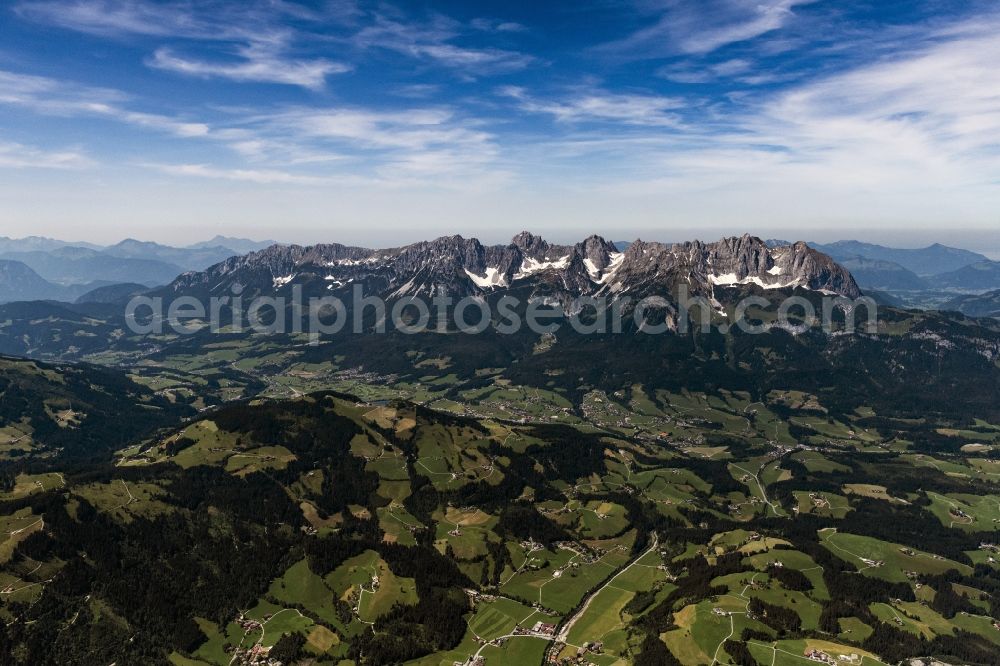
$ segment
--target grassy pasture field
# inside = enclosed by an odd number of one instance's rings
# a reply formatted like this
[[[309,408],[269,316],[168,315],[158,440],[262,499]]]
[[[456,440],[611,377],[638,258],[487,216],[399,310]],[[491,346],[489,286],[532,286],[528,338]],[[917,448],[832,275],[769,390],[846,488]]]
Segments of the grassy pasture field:
[[[866,444],[878,441],[880,437],[875,433],[870,433],[863,429],[856,428],[850,424],[828,418],[806,417],[793,417],[788,422],[814,430],[818,434],[811,438],[817,443],[829,440],[848,442],[856,442],[860,444]]]
[[[526,568],[504,580],[501,591],[519,598],[536,600],[544,606],[564,614],[576,606],[586,593],[629,559],[627,551],[616,549],[609,552],[593,563],[582,562],[580,556],[570,550],[560,549],[554,553],[547,551],[537,551],[531,555],[534,561],[543,563],[542,567],[536,570]]]
[[[328,534],[334,528],[344,520],[342,514],[334,514],[325,518],[322,518],[317,508],[311,502],[303,501],[298,504],[304,517],[311,527],[317,530],[317,534],[322,535]]]
[[[661,411],[673,421],[668,429],[668,434],[676,436],[684,435],[698,426],[700,420],[720,425],[726,432],[747,433],[762,435],[766,432],[773,435],[773,429],[777,428],[780,436],[788,437],[787,426],[782,433],[777,419],[760,403],[755,403],[750,411],[749,404],[744,405],[743,401],[731,396],[727,399],[714,395],[684,391],[676,393],[659,390],[655,393],[658,401],[662,406]],[[756,415],[751,414],[751,410],[757,411]],[[753,423],[750,422],[749,416],[753,416]]]
[[[631,568],[618,574],[613,581],[614,586],[628,591],[635,592],[650,590],[658,583],[666,580],[666,573],[657,567],[662,563],[662,559],[658,553],[651,552],[642,556]]]
[[[874,484],[849,483],[844,485],[842,489],[845,494],[850,495],[856,495],[873,499],[877,499],[899,504],[906,504],[905,500],[889,495],[885,486]]]
[[[655,567],[663,561],[657,552],[649,552],[641,557],[633,566],[615,576],[611,582],[593,597],[587,609],[574,625],[568,636],[569,644],[579,646],[586,642],[601,641],[604,645],[603,652],[609,663],[616,663],[627,657],[630,646],[627,626],[631,618],[624,608],[635,596],[637,592],[650,590],[665,579],[665,573]],[[676,587],[665,583],[660,589],[660,595],[664,596]],[[605,663],[591,654],[596,663]]]
[[[47,566],[43,565],[43,568],[36,571],[29,571],[21,572],[21,577],[9,571],[0,573],[0,618],[6,621],[11,621],[16,617],[15,612],[19,612],[19,609],[7,607],[11,604],[33,604],[40,598],[44,590],[45,583],[60,567],[51,565]]]
[[[365,470],[377,474],[381,479],[391,481],[407,481],[409,477],[405,459],[399,453],[394,451],[384,450],[376,457],[368,462],[365,467]]]
[[[194,618],[207,639],[193,655],[197,659],[215,665],[224,666],[231,663],[232,657],[226,650],[227,646],[246,648],[258,643],[264,646],[273,646],[285,633],[299,633],[307,638],[319,625],[295,609],[281,607],[261,599],[254,607],[246,612],[246,617],[260,623],[260,628],[245,630],[235,622],[231,622],[224,627],[220,627],[213,622],[200,618]],[[331,647],[340,644],[338,640],[331,643]]]
[[[469,621],[469,629],[479,638],[489,640],[512,633],[516,626],[529,627],[537,621],[555,622],[557,618],[543,615],[532,608],[512,599],[498,597],[491,602],[477,602],[475,610]]]
[[[482,647],[477,638],[488,640],[509,635],[516,625],[531,627],[537,621],[557,623],[561,617],[545,615],[517,601],[502,597],[497,597],[491,601],[477,601],[473,610],[467,617],[468,629],[460,644],[454,649],[429,655],[409,663],[415,666],[452,666],[454,662],[463,663]],[[539,663],[547,641],[539,638],[522,636],[510,639],[502,648],[490,646],[482,648],[482,655],[488,655],[488,664],[504,664],[515,666],[524,663],[521,659],[530,658],[537,653]]]
[[[225,469],[231,473],[240,476],[267,469],[285,469],[289,462],[296,460],[296,456],[283,446],[265,446],[232,453],[226,460]]]
[[[953,625],[963,630],[977,634],[986,638],[995,644],[1000,648],[1000,632],[993,625],[994,620],[986,615],[964,615],[960,613],[950,620]]]
[[[859,619],[853,616],[838,619],[838,623],[841,630],[837,637],[843,640],[853,642],[862,642],[866,639],[873,633],[873,629]]]
[[[622,616],[626,604],[635,596],[634,592],[613,586],[607,586],[593,597],[587,610],[572,627],[568,637],[568,642],[574,645],[582,645],[586,642],[608,642],[608,636],[614,632],[624,632],[625,626]],[[620,644],[624,642],[621,636],[617,641],[609,641]]]
[[[944,495],[927,490],[927,497],[931,500],[930,511],[946,526],[969,532],[997,530],[1000,523],[1000,495],[978,495],[956,494]],[[962,511],[964,516],[956,512]]]
[[[282,577],[274,581],[268,591],[268,595],[280,601],[291,604],[300,604],[333,626],[341,625],[333,605],[334,591],[328,587],[323,578],[312,572],[306,560],[301,560],[289,568]]]
[[[491,645],[484,648],[481,654],[485,657],[487,664],[500,664],[504,666],[518,666],[522,664],[532,664],[541,663],[548,642],[543,639],[531,637],[520,636],[511,638],[502,649]]]
[[[714,547],[716,554],[722,554],[739,548],[750,541],[751,535],[751,531],[743,529],[739,529],[720,533],[714,535],[709,542],[709,546]]]
[[[804,491],[794,491],[793,494],[796,500],[799,514],[812,514],[840,519],[846,516],[853,508],[846,497],[834,493],[826,492],[811,493]]]
[[[711,492],[712,486],[690,470],[679,468],[661,468],[636,472],[632,474],[632,483],[641,488],[645,485],[648,492],[661,492],[665,494],[664,498],[670,498],[683,500],[693,497],[693,491]],[[662,499],[654,494],[653,499]]]
[[[65,480],[61,474],[53,472],[36,474],[19,473],[15,478],[14,487],[8,491],[0,491],[0,501],[6,501],[18,499],[37,493],[65,486]]]
[[[0,617],[9,620],[13,617],[7,605],[11,603],[33,603],[41,596],[45,583],[55,575],[63,565],[57,558],[49,562],[39,562],[29,559],[22,559],[0,571]],[[44,517],[33,514],[30,508],[24,507],[4,516],[0,516],[0,566],[10,563],[16,546],[29,536],[44,529]]]
[[[377,512],[380,528],[383,532],[383,541],[390,543],[396,543],[404,545],[415,545],[416,541],[412,530],[422,527],[421,523],[406,511],[402,505],[397,503],[390,503],[387,507],[378,507]]]
[[[198,465],[217,465],[222,463],[237,449],[237,438],[235,434],[219,430],[216,424],[210,420],[200,420],[163,441],[158,447],[145,451],[144,455],[152,458],[152,462],[170,460],[185,469]],[[185,438],[194,442],[171,456],[166,454],[166,446]]]
[[[366,622],[371,622],[385,614],[396,604],[407,605],[414,605],[418,600],[415,581],[411,578],[397,577],[391,570],[385,562],[380,560],[374,567],[379,577],[379,584],[375,592],[364,592],[361,596],[358,608],[359,618]]]
[[[950,476],[965,478],[971,477],[975,475],[975,471],[967,465],[953,460],[947,460],[933,457],[922,453],[920,454],[906,455],[902,456],[903,459],[918,467],[927,467]]]
[[[497,518],[477,509],[466,511],[452,507],[434,515],[437,520],[435,546],[443,553],[449,545],[458,559],[469,560],[485,555],[487,551],[486,542],[491,539],[491,527],[496,524]]]
[[[953,629],[952,625],[937,613],[929,608],[913,602],[901,602],[892,604],[881,602],[871,604],[870,609],[874,615],[882,621],[918,636],[921,636],[929,640],[938,635],[952,634]]]
[[[0,429],[0,460],[11,459],[30,453],[37,447],[32,437],[33,429],[29,423],[23,422],[4,424]]]
[[[851,472],[850,468],[831,460],[820,453],[815,451],[802,451],[791,454],[791,458],[800,462],[812,473],[820,473]]]
[[[84,499],[99,511],[107,513],[124,522],[130,522],[134,516],[152,517],[175,511],[175,507],[161,500],[166,493],[160,486],[150,483],[138,483],[118,479],[105,483],[98,482],[73,487],[72,494]]]
[[[802,666],[806,664],[816,664],[817,662],[804,656],[805,651],[812,649],[823,651],[835,659],[837,663],[846,666],[888,666],[871,653],[852,646],[843,645],[829,641],[809,638],[805,639],[776,641],[772,645],[753,640],[748,643],[751,653],[759,663],[777,666]]]
[[[620,505],[609,502],[604,502],[594,500],[574,508],[579,517],[579,532],[585,538],[603,538],[619,533],[628,527],[628,522],[625,509]]]
[[[215,622],[195,616],[195,621],[207,639],[197,650],[194,654],[197,663],[220,664],[226,664],[232,658],[226,653],[225,648],[227,641],[226,628],[220,628]],[[234,622],[231,626],[234,634],[242,631]]]
[[[728,637],[739,637],[745,628],[770,633],[766,626],[747,617],[746,610],[749,600],[728,594],[718,597],[715,601],[708,599],[684,607],[674,614],[674,624],[678,627],[661,635],[670,650],[684,666],[702,666],[713,663],[717,659],[725,659],[726,655],[722,645]]]
[[[971,573],[971,567],[935,555],[910,548],[911,556],[903,552],[904,547],[869,537],[840,532],[834,528],[826,528],[819,531],[821,543],[835,555],[857,566],[861,574],[894,582],[907,582],[906,571],[914,571],[920,573],[939,574],[954,568],[965,575]],[[875,566],[862,560],[883,562],[882,566]]]
[[[414,579],[397,577],[375,551],[367,551],[346,561],[342,565],[322,579],[325,587],[332,591],[329,597],[345,600],[355,598],[358,617],[365,622],[372,622],[386,612],[396,603],[410,605],[415,604],[418,599]],[[373,590],[373,579],[378,576],[378,586]]]
[[[745,561],[758,571],[765,571],[773,562],[779,562],[785,567],[799,571],[809,579],[813,588],[809,593],[813,598],[824,601],[830,599],[830,594],[823,576],[823,570],[810,556],[799,551],[787,549],[778,549],[765,553],[760,553],[751,556]]]
[[[802,622],[802,627],[807,630],[817,629],[822,607],[807,593],[785,590],[776,579],[772,580],[766,573],[760,572],[749,574],[742,572],[717,578],[712,581],[713,586],[725,587],[729,589],[728,593],[719,597],[719,599],[737,600],[746,604],[751,599],[757,598],[766,603],[786,608],[796,613]]]
[[[382,447],[374,443],[370,437],[364,433],[355,434],[350,443],[350,449],[352,454],[358,457],[376,458],[382,453]]]
[[[981,458],[968,458],[967,463],[983,477],[993,479],[1000,478],[1000,461]]]
[[[1000,644],[1000,633],[993,626],[994,620],[986,615],[977,615],[960,613],[950,620],[945,618],[932,609],[918,602],[897,601],[892,603],[873,603],[870,608],[873,614],[881,620],[896,626],[917,636],[921,636],[929,640],[937,636],[953,635],[958,628],[982,636],[995,643]]]

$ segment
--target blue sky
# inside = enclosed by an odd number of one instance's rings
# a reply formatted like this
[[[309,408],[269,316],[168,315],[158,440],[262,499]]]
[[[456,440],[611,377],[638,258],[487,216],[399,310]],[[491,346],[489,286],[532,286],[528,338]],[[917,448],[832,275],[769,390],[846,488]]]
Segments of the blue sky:
[[[289,240],[388,244],[454,232],[498,241],[525,227],[563,241],[596,232],[615,238],[675,239],[743,232],[799,238],[865,237],[904,245],[964,235],[989,240],[1000,216],[1000,6],[974,0],[604,0],[569,3],[454,1],[396,3],[191,0],[13,0],[0,6],[0,235],[41,234],[102,242],[132,236],[181,243],[221,233]]]

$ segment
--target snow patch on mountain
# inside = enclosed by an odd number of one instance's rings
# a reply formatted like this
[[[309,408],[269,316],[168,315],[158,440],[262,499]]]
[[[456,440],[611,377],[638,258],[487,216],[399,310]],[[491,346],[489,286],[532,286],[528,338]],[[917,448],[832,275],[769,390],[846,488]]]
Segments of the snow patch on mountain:
[[[570,255],[566,255],[556,260],[550,260],[548,256],[542,261],[536,260],[527,256],[522,263],[520,269],[514,276],[514,280],[526,278],[535,273],[550,270],[560,270],[564,269],[569,265]]]
[[[507,287],[505,276],[495,267],[487,267],[485,276],[479,276],[466,269],[464,270],[468,276],[478,287],[484,288]]]
[[[708,279],[711,284],[715,286],[732,286],[753,284],[764,289],[780,289],[796,287],[801,285],[801,280],[797,279],[793,279],[787,282],[776,282],[772,283],[766,282],[758,276],[748,276],[741,279],[734,273],[729,273],[718,275],[709,275]],[[773,267],[768,273],[776,276],[781,275],[781,271],[780,267],[776,272]]]

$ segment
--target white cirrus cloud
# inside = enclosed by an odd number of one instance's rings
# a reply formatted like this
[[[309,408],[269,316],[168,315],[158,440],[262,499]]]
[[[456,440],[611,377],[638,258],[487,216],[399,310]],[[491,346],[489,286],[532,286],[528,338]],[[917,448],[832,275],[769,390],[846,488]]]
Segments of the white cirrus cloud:
[[[262,185],[299,185],[312,186],[328,184],[334,182],[328,177],[301,174],[278,170],[265,169],[227,168],[213,166],[206,164],[170,164],[148,163],[142,166],[173,176],[192,177],[252,183]]]
[[[102,36],[136,35],[202,37],[217,35],[210,24],[189,11],[190,5],[148,2],[143,0],[39,0],[22,2],[15,5],[15,12],[23,18],[80,32]]]
[[[286,133],[294,133],[312,139],[342,141],[364,148],[421,150],[434,147],[463,145],[478,148],[487,148],[493,138],[490,134],[470,126],[457,119],[453,111],[443,108],[418,108],[395,112],[374,111],[360,108],[326,108],[304,107],[296,109],[290,109],[264,117],[263,122],[266,127],[277,128]]]
[[[461,71],[464,76],[488,75],[522,70],[537,60],[532,56],[509,49],[490,46],[467,46],[462,40],[476,34],[511,35],[527,29],[518,23],[479,18],[463,23],[434,12],[426,19],[418,19],[387,3],[367,11],[354,4],[329,2],[316,9],[280,0],[247,0],[243,2],[171,0],[22,0],[14,7],[17,14],[25,19],[104,37],[123,38],[134,36],[195,40],[221,48],[218,58],[192,58],[161,44],[148,61],[151,66],[194,76],[227,78],[235,81],[280,83],[320,90],[327,76],[351,70],[351,65],[327,59],[296,56],[294,46],[339,43],[363,50],[387,50]],[[323,32],[336,27],[336,40]],[[235,54],[240,59],[235,62],[225,60]],[[309,32],[320,27],[319,34]]]
[[[648,94],[616,93],[595,89],[585,89],[576,91],[559,99],[549,100],[532,97],[522,87],[506,86],[497,91],[500,95],[516,100],[520,109],[529,113],[550,115],[558,121],[570,123],[583,122],[610,122],[641,126],[677,126],[681,119],[673,112],[688,106],[689,102],[681,98]]]
[[[636,31],[622,39],[602,45],[601,51],[642,59],[657,58],[673,54],[706,54],[728,45],[748,41],[783,28],[794,18],[793,10],[796,6],[810,4],[817,0],[699,0],[695,2],[680,0],[666,0],[652,4],[657,16],[653,23]]]
[[[937,31],[911,49],[773,92],[749,98],[701,122],[690,132],[649,135],[626,142],[616,136],[576,136],[538,150],[607,156],[629,165],[625,178],[600,185],[622,196],[713,194],[712,206],[724,201],[738,209],[740,201],[769,205],[789,216],[796,210],[815,215],[874,217],[882,209],[919,215],[934,210],[971,210],[976,216],[1000,204],[1000,69],[1000,43],[996,39],[1000,16]]]
[[[182,55],[165,46],[156,49],[147,62],[151,67],[202,78],[225,78],[233,81],[287,84],[317,90],[323,88],[327,76],[349,71],[351,66],[324,58],[305,58],[294,55],[294,45],[308,36],[282,22],[289,17],[311,22],[327,15],[315,15],[304,7],[286,2],[260,2],[230,3],[207,0],[200,2],[150,2],[146,0],[38,0],[19,3],[14,10],[24,18],[80,32],[106,37],[140,36],[193,40],[214,44],[223,51],[218,58],[198,58]]]
[[[1000,179],[1000,68],[1000,45],[995,36],[1000,24],[999,20],[956,27],[941,33],[938,40],[911,53],[885,59],[792,88],[764,104],[759,117],[748,123],[748,128],[774,144],[786,146],[796,153],[813,156],[818,160],[838,154],[846,163],[852,154],[876,163],[896,166],[886,172],[922,172],[927,176],[952,176],[969,182]]]
[[[356,47],[367,50],[375,49],[392,51],[417,59],[430,61],[449,68],[460,70],[466,75],[484,75],[506,73],[524,69],[538,61],[533,56],[512,50],[494,47],[475,47],[463,46],[460,42],[467,29],[460,23],[442,15],[436,15],[424,23],[398,19],[382,14],[375,14],[370,24],[360,30],[351,38]]]
[[[496,168],[500,150],[496,137],[483,129],[478,121],[461,117],[456,111],[445,107],[412,108],[389,112],[357,107],[290,107],[273,110],[233,109],[217,112],[211,123],[137,110],[128,97],[119,91],[86,87],[54,79],[0,70],[0,104],[24,108],[39,114],[71,118],[99,118],[186,139],[207,140],[226,147],[251,167],[220,170],[198,163],[173,174],[233,180],[278,182],[288,173],[287,183],[321,185],[322,178],[336,174],[340,183],[352,176],[363,177],[367,183],[389,184],[393,178],[413,184],[422,179],[428,184],[441,184],[450,179],[449,187],[460,186],[463,180],[478,187],[487,182],[494,182],[502,171]],[[288,172],[288,166],[322,170],[323,174]]]
[[[261,135],[273,137],[316,149],[324,149],[353,157],[355,163],[364,162],[369,172],[382,179],[396,177],[411,181],[422,178],[431,185],[436,178],[453,177],[460,181],[463,176],[481,181],[496,167],[500,151],[496,136],[479,128],[476,122],[461,118],[453,110],[445,108],[414,108],[396,112],[377,111],[361,108],[325,108],[304,107],[288,109],[248,119],[245,124]]]
[[[153,129],[185,138],[207,136],[212,132],[208,125],[198,122],[192,122],[160,114],[143,112],[127,108],[124,103],[127,99],[126,95],[116,90],[84,86],[51,78],[0,70],[0,104],[22,107],[44,115],[71,117],[87,116],[105,118],[135,126]]]
[[[28,168],[70,170],[87,168],[95,165],[93,160],[77,150],[63,150],[51,151],[16,143],[0,141],[0,168],[8,168],[23,169]]]
[[[657,69],[655,73],[658,77],[679,83],[692,84],[698,84],[707,83],[739,76],[739,82],[753,84],[749,79],[757,75],[748,73],[753,69],[753,63],[745,59],[731,59],[720,62],[699,62],[687,60],[682,62],[665,65]]]
[[[289,18],[307,23],[351,16],[346,9],[320,13],[296,3],[279,0],[242,0],[238,2],[218,0],[20,0],[14,4],[14,12],[21,18],[78,32],[105,37],[121,38],[130,36],[167,37],[211,41],[256,41],[281,28]]]
[[[347,72],[353,69],[349,65],[324,59],[300,59],[292,58],[261,44],[255,43],[237,48],[237,55],[242,59],[237,62],[212,61],[185,57],[166,47],[158,48],[147,62],[151,67],[200,78],[223,78],[238,82],[259,82],[292,85],[317,90],[324,88],[328,76]]]

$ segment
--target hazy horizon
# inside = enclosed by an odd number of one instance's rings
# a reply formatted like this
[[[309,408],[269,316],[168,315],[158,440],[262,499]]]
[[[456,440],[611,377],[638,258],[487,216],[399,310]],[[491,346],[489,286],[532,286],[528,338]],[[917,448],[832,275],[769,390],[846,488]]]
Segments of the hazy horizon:
[[[521,231],[536,233],[552,243],[573,244],[594,233],[614,242],[628,242],[639,240],[672,243],[694,240],[713,241],[726,237],[747,234],[767,240],[774,239],[823,243],[852,240],[890,247],[906,249],[922,248],[935,244],[977,252],[994,259],[1000,259],[1000,234],[990,231],[954,230],[936,232],[930,230],[898,236],[886,231],[847,233],[834,229],[818,229],[809,231],[807,236],[789,232],[794,230],[770,229],[768,233],[735,225],[728,227],[689,229],[666,229],[635,234],[597,229],[581,229],[574,233],[561,230],[551,234],[539,233],[535,228],[512,228],[506,233],[490,230],[483,234],[467,228],[426,235],[414,234],[391,239],[372,236],[334,233],[327,236],[314,232],[303,234],[271,233],[257,234],[231,230],[198,234],[186,233],[180,236],[168,234],[136,234],[121,236],[103,236],[99,238],[59,237],[42,234],[19,235],[5,232],[0,226],[0,237],[18,240],[28,237],[41,237],[72,244],[92,244],[107,247],[129,239],[177,247],[184,247],[212,240],[217,236],[245,239],[259,242],[270,240],[283,244],[312,245],[322,243],[336,243],[374,248],[394,247],[444,236],[458,235],[477,239],[486,244],[504,244]]]

